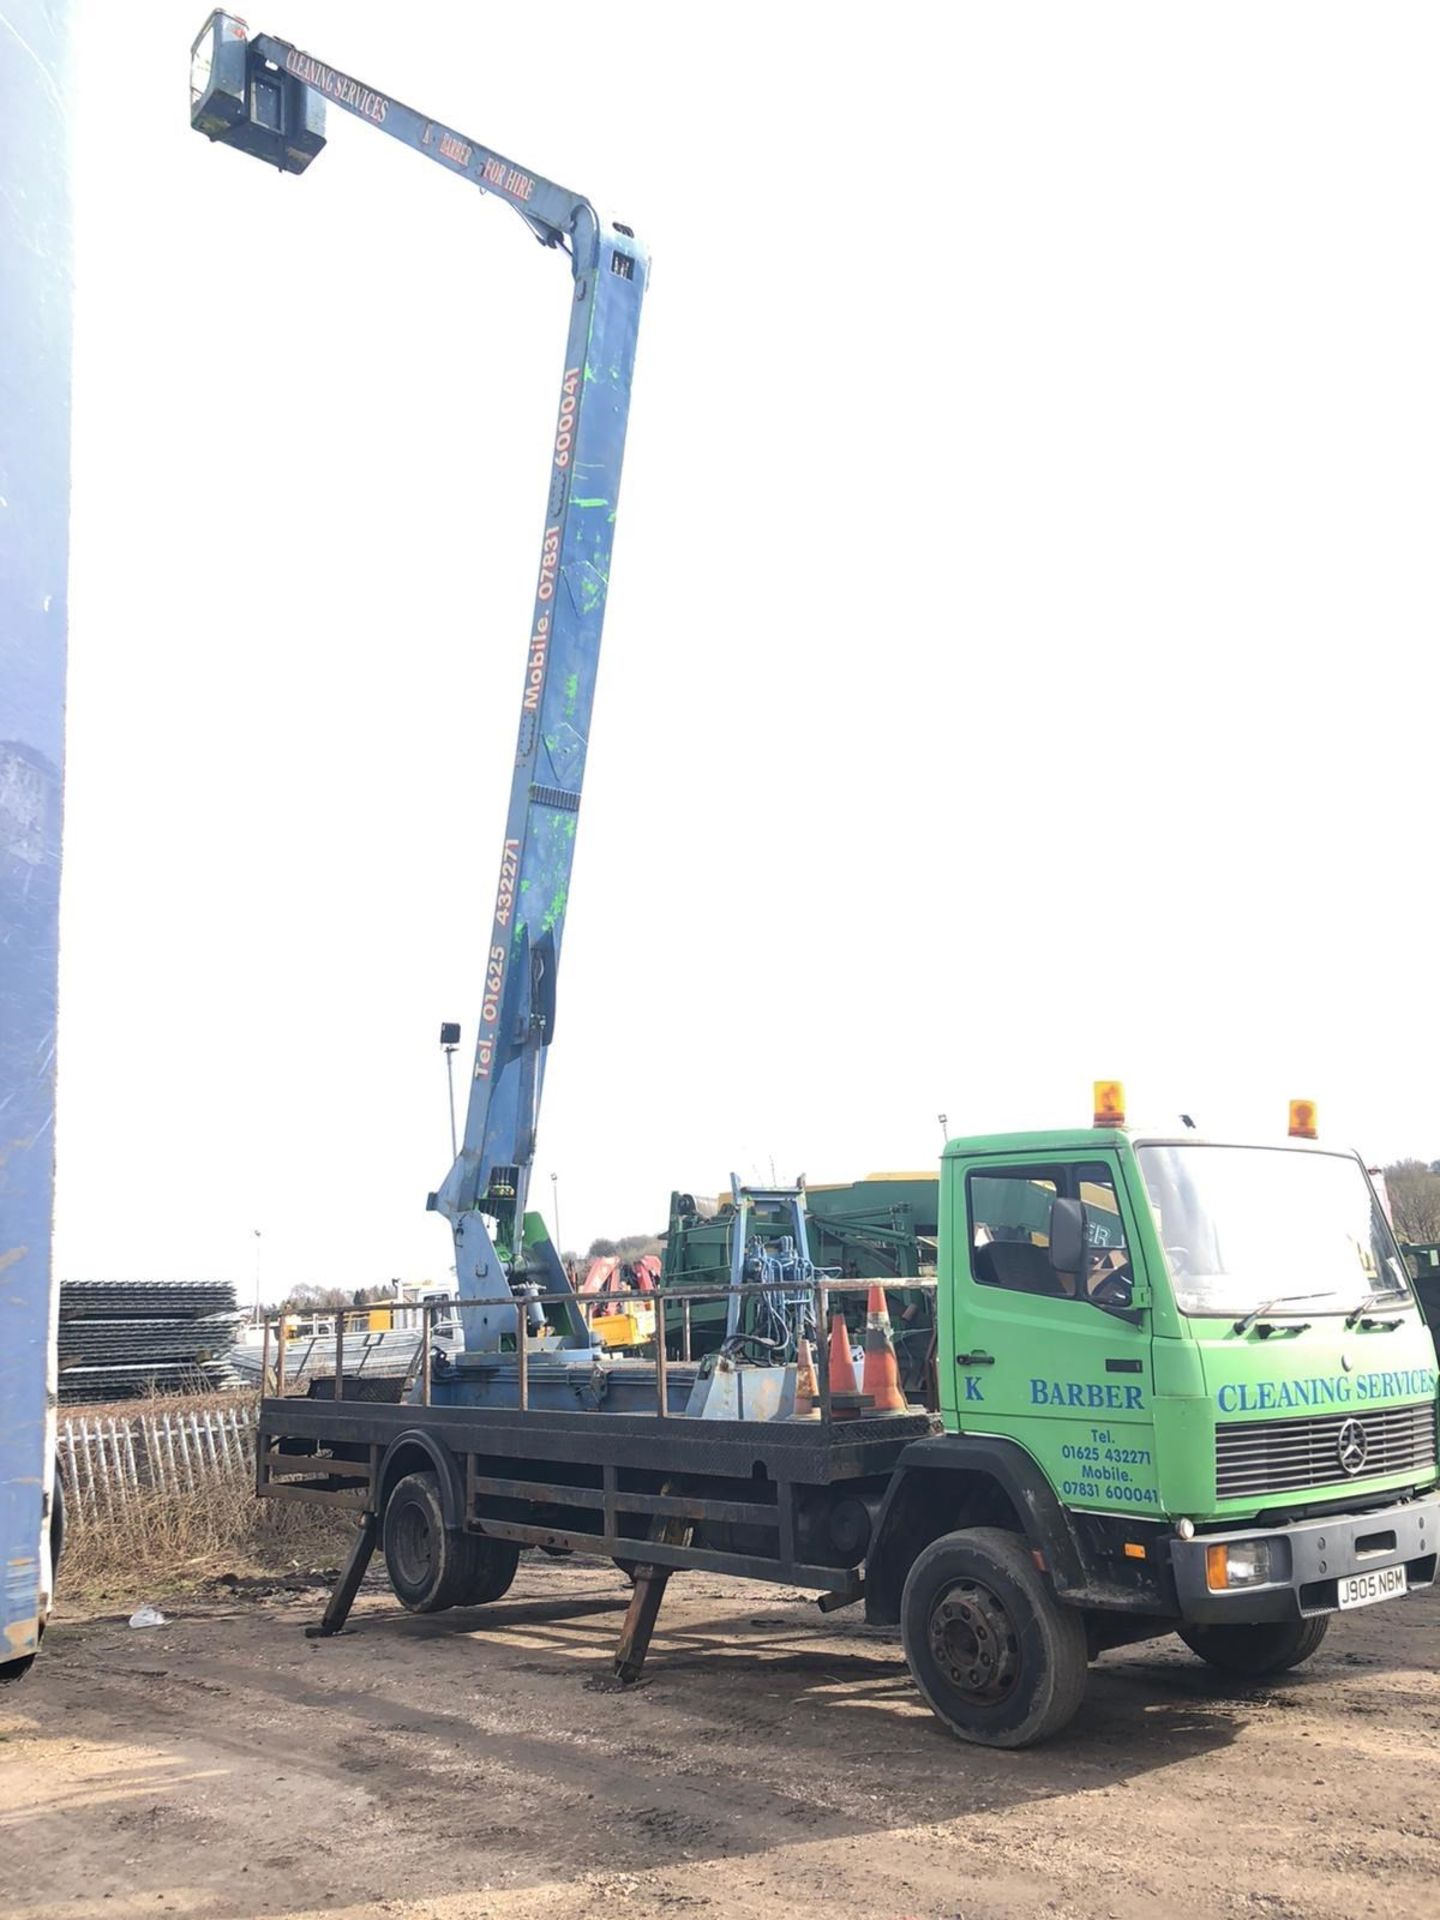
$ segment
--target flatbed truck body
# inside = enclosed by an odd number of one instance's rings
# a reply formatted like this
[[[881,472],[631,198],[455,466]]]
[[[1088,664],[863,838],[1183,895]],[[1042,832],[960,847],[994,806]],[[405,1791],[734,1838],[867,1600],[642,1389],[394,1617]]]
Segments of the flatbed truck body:
[[[853,1548],[861,1521],[858,1512],[841,1513],[850,1530],[837,1547],[827,1523],[837,1507],[878,1502],[906,1446],[939,1431],[939,1422],[924,1411],[871,1422],[657,1420],[653,1415],[369,1405],[286,1397],[261,1403],[259,1454],[260,1492],[302,1497],[307,1480],[324,1487],[361,1513],[381,1510],[398,1480],[415,1471],[436,1473],[448,1523],[529,1547],[560,1548],[620,1559],[645,1555],[652,1563],[787,1582],[856,1599],[861,1591]],[[693,1521],[699,1537],[685,1544],[649,1541],[653,1521],[678,1517]],[[310,1451],[317,1447],[343,1463],[343,1479]]]

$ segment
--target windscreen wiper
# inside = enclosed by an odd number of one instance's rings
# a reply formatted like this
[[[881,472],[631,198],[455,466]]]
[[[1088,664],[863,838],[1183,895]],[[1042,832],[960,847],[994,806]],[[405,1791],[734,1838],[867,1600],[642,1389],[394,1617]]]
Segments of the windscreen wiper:
[[[1278,1307],[1297,1302],[1320,1297],[1315,1291],[1301,1294],[1276,1297],[1257,1307],[1233,1323],[1233,1332],[1241,1335],[1254,1323],[1266,1317]]]
[[[1408,1297],[1407,1289],[1393,1288],[1386,1292],[1373,1291],[1367,1294],[1361,1302],[1347,1314],[1345,1324],[1347,1328],[1352,1328],[1371,1308],[1389,1304],[1405,1304]]]

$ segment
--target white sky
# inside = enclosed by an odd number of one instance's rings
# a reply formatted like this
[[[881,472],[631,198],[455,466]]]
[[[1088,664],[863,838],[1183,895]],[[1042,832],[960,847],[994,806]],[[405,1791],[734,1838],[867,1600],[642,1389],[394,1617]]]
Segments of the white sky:
[[[1093,1077],[1123,1076],[1137,1118],[1193,1113],[1208,1132],[1274,1133],[1292,1094],[1318,1099],[1323,1133],[1378,1157],[1440,1154],[1435,1003],[1440,312],[1434,8],[669,6],[278,0],[250,21],[583,193],[636,227],[654,253],[534,1197],[548,1209],[556,1172],[565,1243],[662,1225],[672,1184],[714,1191],[730,1171],[830,1179],[933,1164],[941,1133],[1085,1121]],[[56,1257],[62,1275],[253,1277],[259,1226],[265,1290],[445,1273],[449,1234],[422,1206],[450,1163],[439,1021],[461,1019],[469,1056],[501,838],[569,297],[568,270],[501,207],[333,108],[326,153],[297,181],[190,133],[186,66],[204,0],[121,8],[81,4],[72,628]]]

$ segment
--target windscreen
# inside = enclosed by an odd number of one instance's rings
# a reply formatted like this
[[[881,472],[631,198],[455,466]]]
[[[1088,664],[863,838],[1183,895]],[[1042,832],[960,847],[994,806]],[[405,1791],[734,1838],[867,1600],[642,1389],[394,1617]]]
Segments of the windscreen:
[[[1413,1296],[1389,1226],[1355,1158],[1296,1150],[1181,1144],[1139,1146],[1137,1155],[1162,1240],[1177,1305],[1186,1315],[1243,1315],[1281,1301],[1301,1314],[1348,1313],[1372,1297],[1407,1305]]]

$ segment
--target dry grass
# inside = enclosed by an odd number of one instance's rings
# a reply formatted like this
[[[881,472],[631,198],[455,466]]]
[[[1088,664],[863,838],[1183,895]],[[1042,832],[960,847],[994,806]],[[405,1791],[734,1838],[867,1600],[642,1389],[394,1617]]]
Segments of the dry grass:
[[[58,1585],[61,1600],[138,1602],[165,1598],[212,1582],[221,1572],[246,1576],[334,1568],[347,1548],[355,1521],[318,1506],[256,1498],[251,1464],[209,1473],[197,1488],[131,1487],[123,1500],[96,1514],[72,1499],[67,1510],[66,1546]],[[166,1398],[63,1410],[62,1417],[124,1421],[140,1414],[179,1414],[254,1403],[255,1397],[231,1394],[222,1399]]]
[[[249,1485],[218,1475],[199,1492],[149,1488],[133,1495],[127,1508],[96,1518],[82,1512],[68,1530],[59,1586],[62,1594],[76,1599],[159,1598],[208,1583],[223,1572],[247,1575],[335,1568],[347,1548],[354,1522],[317,1507],[258,1499]]]

